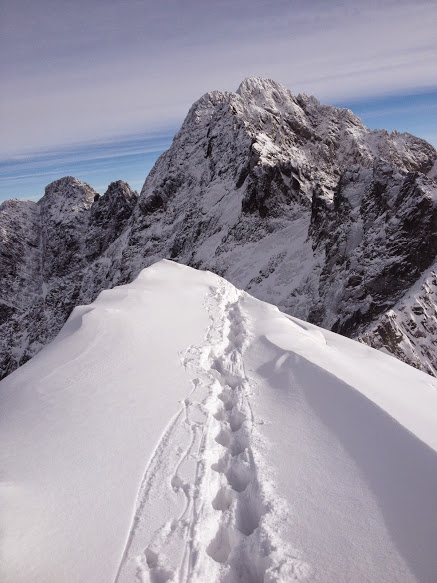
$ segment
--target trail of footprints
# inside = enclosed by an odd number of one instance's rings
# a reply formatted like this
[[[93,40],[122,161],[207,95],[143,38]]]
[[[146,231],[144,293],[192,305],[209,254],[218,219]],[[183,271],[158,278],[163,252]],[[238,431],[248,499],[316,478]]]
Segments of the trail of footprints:
[[[269,542],[259,528],[267,507],[263,503],[251,446],[251,437],[254,421],[247,395],[250,389],[244,370],[243,357],[246,339],[246,328],[239,302],[239,292],[232,290],[233,296],[223,285],[210,299],[211,324],[204,345],[190,348],[184,358],[186,369],[194,376],[192,392],[183,404],[183,409],[167,430],[145,474],[131,531],[115,582],[124,583],[136,580],[145,583],[203,583],[208,580],[223,583],[264,583],[267,566],[271,565]],[[152,501],[165,499],[179,501],[180,514],[164,521],[144,548],[142,527],[152,520],[151,512]],[[217,302],[221,309],[221,315],[217,319]],[[182,444],[175,449],[175,443]]]
[[[246,396],[247,384],[242,357],[244,346],[244,324],[238,301],[228,306],[227,313],[230,326],[227,346],[222,354],[212,364],[212,370],[220,384],[221,389],[217,396],[218,402],[217,410],[214,416],[219,425],[215,438],[216,443],[220,446],[219,450],[220,456],[210,468],[219,475],[217,492],[211,502],[214,509],[222,514],[217,532],[207,548],[208,555],[215,561],[222,564],[226,563],[233,551],[244,551],[244,537],[249,537],[259,525],[262,512],[261,504],[257,504],[257,491],[258,487],[254,462],[250,444],[250,433],[253,422],[252,415]],[[243,573],[250,566],[239,563],[240,573],[234,573],[234,580],[256,581],[254,574]]]

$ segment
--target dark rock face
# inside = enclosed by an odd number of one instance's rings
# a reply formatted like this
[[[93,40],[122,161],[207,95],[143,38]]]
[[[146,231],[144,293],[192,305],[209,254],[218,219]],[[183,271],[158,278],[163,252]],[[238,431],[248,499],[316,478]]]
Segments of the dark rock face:
[[[41,225],[41,251],[43,260],[42,273],[44,281],[48,281],[53,276],[65,276],[70,272],[83,267],[86,263],[84,242],[88,226],[89,210],[93,204],[96,193],[89,185],[81,183],[76,179],[71,177],[66,177],[52,183],[46,187],[44,196],[38,203]]]
[[[39,291],[40,285],[40,219],[37,204],[29,201],[9,200],[0,205],[1,236],[0,243],[0,302],[4,316],[7,312],[11,314],[27,305]]]
[[[334,197],[332,208],[321,208],[317,202],[313,204],[312,233],[317,245],[324,247],[326,255],[325,264],[320,276],[319,293],[321,298],[309,315],[309,319],[344,335],[353,336],[363,331],[368,324],[394,304],[433,262],[437,254],[437,204],[433,198],[436,187],[434,182],[418,172],[399,173],[394,166],[378,159],[367,179],[363,180],[363,171],[358,167],[349,169],[341,176]]]
[[[437,340],[437,329],[431,325],[435,303],[431,284],[437,249],[437,151],[424,141],[411,135],[368,130],[350,111],[320,104],[314,97],[294,96],[279,84],[263,79],[246,79],[236,93],[211,92],[192,106],[170,149],[161,156],[146,180],[139,198],[123,181],[112,183],[103,197],[73,178],[64,178],[48,186],[44,197],[37,204],[10,200],[0,207],[1,244],[0,367],[4,375],[36,353],[40,347],[54,337],[75,305],[92,301],[101,290],[133,280],[141,269],[164,257],[218,273],[236,285],[294,315],[384,349],[411,364],[434,374],[437,370],[437,357],[431,348]],[[424,300],[406,299],[418,285]],[[405,315],[414,306],[414,325]]]
[[[4,376],[26,361],[55,336],[75,306],[80,302],[83,277],[92,260],[103,252],[119,235],[126,224],[138,197],[126,183],[118,182],[110,185],[105,196],[101,197],[88,185],[70,177],[65,177],[47,186],[44,197],[37,203],[15,200],[7,201],[0,206],[0,224],[2,235],[0,242],[0,376]]]
[[[110,184],[107,191],[103,197],[99,197],[94,203],[91,208],[87,233],[85,239],[85,251],[87,260],[91,261],[99,257],[121,233],[132,213],[133,209],[137,202],[138,197],[137,193],[132,191],[127,183],[122,181],[118,181]]]
[[[401,299],[394,308],[383,314],[376,322],[372,323],[358,339],[362,342],[366,343],[373,347],[390,353],[397,358],[432,375],[437,376],[436,356],[437,352],[437,270],[434,262],[433,267],[426,271],[419,280]]]

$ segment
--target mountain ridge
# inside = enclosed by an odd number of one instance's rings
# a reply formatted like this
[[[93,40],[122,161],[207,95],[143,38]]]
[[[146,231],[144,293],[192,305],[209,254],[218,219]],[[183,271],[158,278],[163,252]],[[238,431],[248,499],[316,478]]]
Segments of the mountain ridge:
[[[102,289],[134,280],[141,269],[164,257],[199,268],[211,270],[261,299],[277,305],[285,312],[384,349],[406,362],[436,375],[437,359],[432,353],[437,344],[435,270],[437,247],[437,151],[428,143],[411,135],[381,130],[370,131],[351,111],[321,104],[316,98],[303,95],[293,96],[289,90],[271,80],[253,78],[242,81],[236,93],[215,91],[205,94],[191,107],[169,150],[162,154],[146,179],[139,197],[122,181],[111,185],[103,197],[72,177],[52,183],[39,203],[5,203],[0,208],[0,225],[5,233],[0,248],[3,267],[0,312],[2,319],[1,370],[6,374],[28,359],[56,334],[76,303],[90,303]],[[395,327],[392,311],[401,314],[397,306],[422,277],[428,309],[405,318]],[[56,191],[77,201],[75,208],[59,214],[57,207],[46,204]],[[12,231],[24,230],[20,222],[28,226],[29,234],[16,241]],[[402,306],[410,316],[416,302],[415,296]]]
[[[131,583],[138,579],[151,583],[206,583],[262,583],[375,581],[413,583],[432,582],[437,571],[435,507],[437,499],[437,380],[373,349],[280,312],[276,307],[256,299],[216,275],[163,259],[142,271],[133,282],[101,292],[92,304],[76,307],[54,341],[0,383],[0,463],[2,470],[0,505],[2,524],[0,575],[1,583],[55,582]]]

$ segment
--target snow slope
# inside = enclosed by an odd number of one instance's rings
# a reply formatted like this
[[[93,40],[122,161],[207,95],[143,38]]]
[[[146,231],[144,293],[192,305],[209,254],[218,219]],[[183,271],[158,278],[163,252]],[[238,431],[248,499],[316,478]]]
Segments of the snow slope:
[[[433,583],[437,578],[437,381],[389,356],[286,315],[241,291],[219,277],[164,260],[142,271],[133,283],[103,292],[92,305],[75,309],[57,338],[30,361],[0,383],[1,416],[0,437],[1,468],[0,509],[2,519],[0,580],[5,583],[74,583],[183,582],[264,583],[299,581],[347,583],[368,581]]]

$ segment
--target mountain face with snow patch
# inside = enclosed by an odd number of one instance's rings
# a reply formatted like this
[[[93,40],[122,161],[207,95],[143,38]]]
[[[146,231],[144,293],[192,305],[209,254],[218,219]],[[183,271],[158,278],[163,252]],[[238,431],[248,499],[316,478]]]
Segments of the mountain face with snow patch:
[[[315,97],[295,96],[274,81],[247,78],[235,93],[210,92],[192,106],[170,149],[161,156],[147,178],[139,197],[123,182],[114,183],[101,198],[89,186],[67,177],[49,185],[40,202],[6,201],[0,208],[1,331],[0,348],[2,375],[8,374],[54,337],[75,305],[91,302],[101,290],[133,280],[143,268],[163,258],[215,272],[242,289],[292,315],[380,348],[431,374],[437,374],[437,262],[437,151],[428,143],[411,135],[368,130],[350,111],[320,104]]]
[[[69,176],[56,181],[47,187],[43,198],[36,203],[31,201],[9,200],[0,206],[1,239],[0,246],[0,320],[2,333],[0,341],[1,369],[3,376],[27,360],[47,343],[54,338],[75,306],[80,302],[83,274],[95,258],[100,256],[121,233],[125,227],[137,200],[137,194],[121,181],[111,184],[105,196],[101,197],[89,186]]]

